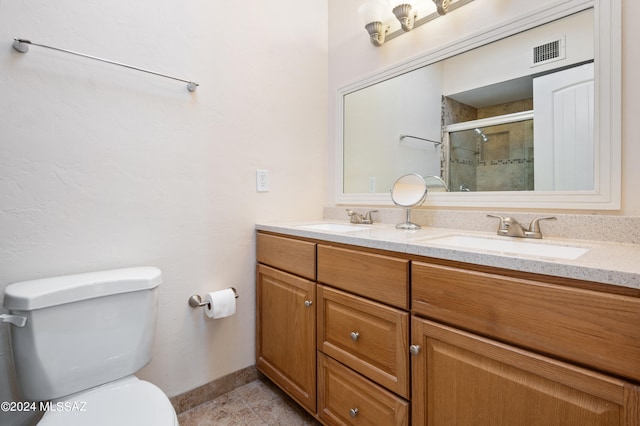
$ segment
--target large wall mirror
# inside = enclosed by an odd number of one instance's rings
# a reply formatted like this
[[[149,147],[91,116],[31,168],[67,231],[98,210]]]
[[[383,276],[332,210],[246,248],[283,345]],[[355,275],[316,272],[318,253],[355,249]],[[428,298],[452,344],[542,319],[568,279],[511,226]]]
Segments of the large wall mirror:
[[[410,173],[440,177],[448,190],[430,193],[426,204],[440,206],[512,207],[612,210],[620,208],[621,162],[620,110],[621,94],[620,0],[606,1],[567,0],[499,25],[478,35],[454,42],[437,52],[423,55],[344,87],[338,91],[337,168],[337,203],[390,204],[389,191],[397,177]]]

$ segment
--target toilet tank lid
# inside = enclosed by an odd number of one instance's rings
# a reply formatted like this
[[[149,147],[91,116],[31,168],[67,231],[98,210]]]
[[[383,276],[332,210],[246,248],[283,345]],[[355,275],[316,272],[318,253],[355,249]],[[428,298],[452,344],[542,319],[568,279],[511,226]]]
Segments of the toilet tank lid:
[[[150,266],[143,266],[87,273],[46,278],[20,282],[8,285],[5,290],[4,303],[5,308],[12,311],[28,311],[83,300],[123,293],[152,289],[158,286],[162,280],[162,275],[160,269]]]

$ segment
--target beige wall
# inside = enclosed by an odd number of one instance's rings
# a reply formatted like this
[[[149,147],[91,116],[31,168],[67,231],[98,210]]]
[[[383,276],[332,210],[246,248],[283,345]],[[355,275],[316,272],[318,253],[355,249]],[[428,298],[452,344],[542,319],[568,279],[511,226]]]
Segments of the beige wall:
[[[340,2],[329,2],[329,155],[327,167],[330,171],[327,198],[335,201],[335,135],[336,91],[341,87],[423,53],[438,49],[452,38],[462,37],[476,33],[486,26],[539,8],[554,1],[531,2],[526,0],[498,0],[489,2],[477,0],[453,12],[462,19],[454,18],[453,14],[431,22],[390,41],[387,45],[377,48],[370,43],[357,9],[360,2],[356,0],[345,0]],[[640,59],[634,50],[634,40],[640,39],[640,29],[636,23],[640,17],[640,3],[630,0],[622,0],[623,13],[622,38],[623,49],[622,80],[623,93],[622,102],[622,207],[621,211],[597,212],[603,214],[634,216],[640,215],[640,198],[637,191],[637,184],[640,180],[640,168],[637,164],[640,159],[640,137],[634,126],[634,121],[640,112],[640,83],[635,76],[640,75]],[[460,25],[463,20],[466,24]]]
[[[0,293],[11,282],[57,275],[136,265],[156,265],[165,274],[159,297],[159,321],[153,361],[139,375],[159,385],[168,395],[176,395],[255,363],[254,223],[264,221],[320,218],[324,207],[327,105],[327,2],[312,0],[288,0],[229,2],[124,0],[55,2],[34,0],[26,2],[0,1]],[[185,84],[36,47],[23,55],[12,50],[11,42],[17,36],[199,81],[197,93],[188,93]],[[236,316],[216,321],[205,320],[202,311],[187,306],[189,295],[234,285],[240,295]],[[6,324],[0,324],[0,401],[16,398]],[[270,170],[270,192],[255,193],[255,169]],[[18,421],[2,416],[0,425]]]

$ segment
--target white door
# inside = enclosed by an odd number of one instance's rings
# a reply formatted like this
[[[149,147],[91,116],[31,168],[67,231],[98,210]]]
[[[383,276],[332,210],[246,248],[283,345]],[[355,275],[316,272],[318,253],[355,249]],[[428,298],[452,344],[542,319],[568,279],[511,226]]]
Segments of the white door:
[[[592,63],[533,78],[534,108],[534,172],[535,190],[594,190],[594,68]]]

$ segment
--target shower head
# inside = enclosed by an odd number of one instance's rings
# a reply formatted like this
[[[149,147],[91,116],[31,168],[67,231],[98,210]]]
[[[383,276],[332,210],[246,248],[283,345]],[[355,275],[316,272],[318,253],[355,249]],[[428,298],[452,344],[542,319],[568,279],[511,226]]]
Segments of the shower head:
[[[487,143],[488,141],[488,137],[483,133],[481,129],[477,128],[475,128],[474,131],[475,131],[477,135],[481,137],[483,143]]]

